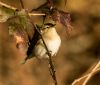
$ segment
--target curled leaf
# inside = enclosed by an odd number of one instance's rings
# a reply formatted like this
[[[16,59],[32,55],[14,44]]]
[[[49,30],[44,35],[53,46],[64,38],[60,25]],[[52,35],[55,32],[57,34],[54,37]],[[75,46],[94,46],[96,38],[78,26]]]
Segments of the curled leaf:
[[[12,24],[10,21],[9,26],[9,34],[12,35],[15,41],[16,46],[21,52],[23,48],[23,52],[26,52],[28,47],[28,36],[26,30],[25,32],[25,28],[24,30],[23,28],[20,24],[13,22]]]
[[[69,13],[59,10],[55,10],[53,14],[52,15],[52,19],[55,21],[57,21],[62,24],[66,27],[70,24],[70,19],[71,21],[70,14]]]
[[[9,26],[9,34],[12,35],[15,41],[16,46],[21,53],[25,55],[22,55],[25,57],[27,53],[28,48],[30,43],[30,41],[32,38],[34,34],[34,29],[32,25],[29,21],[26,15],[25,11],[22,10],[18,12],[17,15],[18,16],[13,17],[8,20]]]
[[[72,26],[70,24],[70,19],[71,21],[70,14],[67,12],[66,12],[56,9],[55,9],[52,11],[52,15],[51,16],[54,21],[57,21],[66,27],[67,27],[66,31],[69,36],[71,29],[72,31]]]

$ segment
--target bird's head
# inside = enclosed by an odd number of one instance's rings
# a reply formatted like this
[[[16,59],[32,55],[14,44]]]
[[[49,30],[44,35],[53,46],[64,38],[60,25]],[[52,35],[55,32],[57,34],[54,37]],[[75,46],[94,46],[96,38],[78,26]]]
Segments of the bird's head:
[[[52,29],[52,27],[53,29],[56,24],[49,23],[45,23],[43,27],[41,29],[41,33],[43,34],[47,32],[48,32],[48,30]]]

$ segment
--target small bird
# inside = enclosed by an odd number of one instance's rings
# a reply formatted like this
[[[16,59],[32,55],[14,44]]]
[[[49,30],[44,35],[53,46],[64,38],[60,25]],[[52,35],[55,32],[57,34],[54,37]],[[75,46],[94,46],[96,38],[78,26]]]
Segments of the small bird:
[[[51,23],[48,23],[44,24],[44,25],[40,30],[41,34],[46,45],[48,49],[51,54],[51,56],[55,56],[57,53],[61,44],[61,40],[60,37],[57,32],[55,28],[55,25]],[[37,41],[36,43],[35,41],[36,45],[32,47],[34,48],[33,49],[31,54],[28,53],[28,55],[25,60],[26,63],[26,60],[30,58],[35,56],[36,57],[40,59],[44,58],[48,59],[49,57],[47,53],[47,51],[43,42],[41,38],[40,37]]]

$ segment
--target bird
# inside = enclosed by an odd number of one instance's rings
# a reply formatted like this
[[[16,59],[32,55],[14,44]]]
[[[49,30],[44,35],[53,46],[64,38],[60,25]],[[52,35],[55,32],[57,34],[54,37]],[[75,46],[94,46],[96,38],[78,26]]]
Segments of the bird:
[[[37,36],[37,40],[34,40],[35,38],[36,39],[36,37],[34,38],[33,39],[33,42],[31,43],[32,45],[31,45],[29,50],[27,52],[27,56],[24,61],[24,63],[29,59],[35,56],[36,57],[39,59],[49,59],[49,57],[47,53],[47,50],[48,49],[51,55],[52,56],[56,56],[57,53],[60,47],[61,43],[61,39],[59,35],[56,30],[55,25],[56,24],[49,23],[45,23],[43,27],[40,28],[40,33],[41,33],[43,40],[40,38],[42,37],[38,37]],[[45,47],[44,43],[43,42],[44,39],[45,45],[46,43],[46,47]],[[36,45],[33,45],[34,43]],[[46,48],[47,47],[47,48],[46,50]]]

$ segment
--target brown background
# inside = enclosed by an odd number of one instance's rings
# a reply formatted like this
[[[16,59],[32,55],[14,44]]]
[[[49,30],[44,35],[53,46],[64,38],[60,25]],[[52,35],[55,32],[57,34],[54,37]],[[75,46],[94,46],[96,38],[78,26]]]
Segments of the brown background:
[[[71,25],[73,26],[73,30],[70,33],[70,38],[69,38],[66,36],[65,27],[58,23],[56,28],[62,40],[62,43],[58,53],[56,57],[54,58],[53,59],[55,66],[57,79],[58,81],[58,85],[71,85],[72,82],[76,79],[82,76],[88,69],[91,66],[95,63],[96,63],[99,58],[100,57],[96,55],[99,53],[100,39],[100,0],[67,0],[66,9],[64,5],[64,0],[59,0],[59,1],[58,5],[56,2],[56,6],[60,9],[65,10],[63,11],[68,11],[71,15],[72,20],[71,21]],[[6,23],[0,23],[0,85],[53,85],[53,82],[49,74],[47,61],[43,60],[41,60],[41,62],[36,59],[32,59],[28,61],[25,65],[20,65],[20,61],[24,58],[19,52],[16,48],[16,47],[13,41],[9,36],[8,32],[7,25]],[[23,0],[26,8],[30,9],[35,8],[39,6],[45,2],[45,0]],[[100,85],[100,73],[98,73],[89,81],[87,85]],[[20,8],[20,5],[19,0],[0,0],[10,5]],[[36,22],[38,22],[40,16],[37,21],[37,17],[33,17]]]

